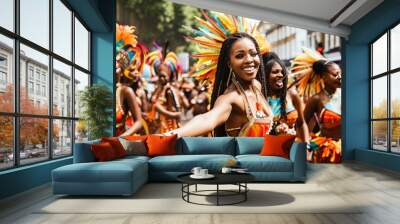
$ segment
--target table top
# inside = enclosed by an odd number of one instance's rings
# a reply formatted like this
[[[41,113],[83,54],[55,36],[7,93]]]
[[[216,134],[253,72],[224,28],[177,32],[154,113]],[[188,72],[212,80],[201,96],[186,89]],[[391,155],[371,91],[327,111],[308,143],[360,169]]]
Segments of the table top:
[[[227,174],[219,173],[211,173],[216,177],[209,179],[194,179],[189,176],[193,173],[188,173],[186,174],[178,175],[177,180],[183,183],[190,184],[227,184],[246,183],[251,182],[255,180],[254,176],[248,173],[225,173]]]

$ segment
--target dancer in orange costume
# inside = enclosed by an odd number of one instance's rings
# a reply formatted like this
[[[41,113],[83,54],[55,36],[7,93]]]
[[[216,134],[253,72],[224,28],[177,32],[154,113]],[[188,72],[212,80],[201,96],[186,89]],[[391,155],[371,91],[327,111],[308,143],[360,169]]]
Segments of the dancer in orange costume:
[[[295,70],[294,75],[300,75],[298,90],[304,96],[308,98],[307,104],[304,112],[304,116],[310,130],[314,130],[317,125],[319,132],[313,135],[310,143],[310,150],[308,150],[308,160],[312,162],[316,162],[337,163],[341,162],[342,155],[341,146],[341,92],[341,82],[342,72],[339,66],[335,63],[324,58],[317,52],[304,48],[304,53],[296,57],[292,63],[296,65],[292,68]]]
[[[304,110],[304,104],[297,92],[294,88],[288,89],[287,85],[288,83],[288,72],[284,64],[275,53],[271,52],[263,55],[263,61],[265,69],[267,82],[267,100],[272,109],[274,116],[274,124],[271,133],[275,135],[286,134],[297,135],[297,138],[302,141],[307,141],[309,138],[309,133],[307,124],[304,120],[303,112]]]
[[[137,42],[136,37],[133,33],[135,28],[131,26],[116,25],[116,48],[117,52],[116,61],[116,76],[117,80],[116,97],[116,136],[122,136],[131,135],[141,130],[143,126],[141,112],[137,102],[136,94],[130,86],[135,76],[143,70],[144,58],[144,53],[143,48],[136,46]]]
[[[264,97],[266,93],[264,68],[261,62],[261,52],[258,42],[262,44],[261,49],[266,52],[269,46],[255,28],[257,24],[251,25],[245,18],[229,16],[221,13],[203,13],[205,20],[197,18],[200,25],[199,29],[192,32],[199,35],[190,39],[199,46],[198,51],[194,56],[199,59],[195,67],[197,70],[193,75],[198,79],[213,84],[211,100],[211,108],[208,112],[196,116],[183,127],[168,133],[180,136],[199,136],[214,130],[214,136],[264,136],[268,134],[270,130],[272,122],[272,113]]]
[[[152,66],[153,71],[158,77],[158,81],[156,89],[151,97],[152,111],[150,114],[150,118],[154,121],[159,120],[159,132],[164,133],[180,127],[180,119],[184,109],[185,108],[189,107],[189,103],[184,95],[176,86],[181,70],[176,54],[172,52],[166,53],[168,45],[166,45],[163,51],[157,50],[150,53],[147,58],[147,63]],[[151,123],[155,125],[156,121]]]

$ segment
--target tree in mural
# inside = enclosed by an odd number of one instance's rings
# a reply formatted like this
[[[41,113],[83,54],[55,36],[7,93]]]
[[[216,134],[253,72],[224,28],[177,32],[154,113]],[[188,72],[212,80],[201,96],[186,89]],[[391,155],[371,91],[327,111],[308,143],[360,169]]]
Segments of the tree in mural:
[[[20,148],[23,149],[28,145],[33,145],[42,144],[43,147],[47,144],[48,134],[48,118],[43,118],[21,117],[20,120]],[[0,116],[0,148],[8,148],[11,150],[13,146],[13,120],[11,116]],[[30,100],[27,92],[24,87],[20,87],[20,105],[21,111],[25,114],[39,114],[46,115],[48,109],[46,104],[34,105],[33,101]],[[0,104],[2,111],[11,112],[13,111],[14,102],[13,94],[14,90],[12,85],[10,85],[6,88],[6,92],[0,94]],[[53,126],[53,138],[57,138],[59,134],[59,129],[57,126]]]
[[[194,25],[195,21],[194,16],[200,16],[199,10],[193,7],[177,4],[164,0],[121,0],[123,7],[118,13],[121,18],[119,19],[128,24],[136,26],[136,33],[139,34],[140,42],[143,42],[147,46],[152,46],[154,41],[162,45],[165,41],[169,40],[171,49],[179,53],[181,51],[187,51],[192,46],[185,41],[184,37],[189,35],[188,31],[184,27]],[[155,37],[159,38],[161,39],[155,39]]]

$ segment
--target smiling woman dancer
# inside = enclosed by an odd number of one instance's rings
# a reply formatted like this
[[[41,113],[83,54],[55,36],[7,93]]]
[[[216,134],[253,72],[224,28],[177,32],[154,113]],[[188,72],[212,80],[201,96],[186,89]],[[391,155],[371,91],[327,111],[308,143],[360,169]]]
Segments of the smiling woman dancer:
[[[311,141],[311,150],[308,151],[308,161],[315,162],[340,163],[342,154],[341,149],[341,91],[340,92],[342,72],[339,66],[335,63],[324,58],[317,52],[304,48],[304,53],[298,56],[294,60],[295,66],[292,68],[297,71],[294,75],[300,75],[298,89],[304,96],[308,98],[304,113],[305,120],[308,124],[309,130],[314,130],[314,126],[318,128],[319,132],[314,135]]]
[[[270,133],[275,135],[288,134],[297,135],[298,139],[302,141],[308,141],[309,137],[309,134],[306,122],[305,123],[303,114],[304,108],[304,104],[302,100],[295,89],[293,88],[288,89],[287,85],[288,83],[288,72],[284,64],[274,52],[270,52],[263,55],[263,61],[265,69],[267,88],[267,100],[272,109],[274,116],[274,125]]]
[[[116,49],[117,53],[116,58],[116,76],[117,80],[116,89],[116,136],[122,136],[131,135],[141,130],[143,126],[143,121],[136,97],[136,94],[130,86],[134,78],[134,74],[138,74],[142,72],[144,63],[144,52],[142,48],[137,45],[136,37],[133,33],[136,27],[130,26],[125,26],[117,24],[116,27]]]
[[[214,83],[211,98],[211,108],[208,112],[198,115],[191,120],[184,126],[167,134],[176,134],[180,137],[187,136],[198,136],[214,130],[214,136],[264,136],[268,134],[270,130],[272,122],[272,113],[264,97],[266,93],[264,69],[261,60],[261,54],[259,46],[255,38],[262,38],[255,29],[256,25],[252,26],[243,17],[234,17],[219,13],[213,13],[209,15],[202,13],[207,20],[198,19],[201,29],[194,31],[198,34],[205,34],[190,39],[201,47],[199,53],[193,56],[200,59],[196,65],[198,71],[194,76],[200,79],[209,81]],[[265,52],[267,46],[265,40],[259,42],[263,44],[262,48]]]

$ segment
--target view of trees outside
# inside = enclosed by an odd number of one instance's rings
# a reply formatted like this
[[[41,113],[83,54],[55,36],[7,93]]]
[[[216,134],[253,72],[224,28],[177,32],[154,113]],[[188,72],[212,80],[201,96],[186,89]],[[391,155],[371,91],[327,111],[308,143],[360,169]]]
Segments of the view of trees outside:
[[[78,105],[79,99],[78,95],[80,87],[89,85],[90,69],[89,53],[90,43],[89,39],[90,33],[77,18],[73,16],[73,12],[60,0],[51,0],[52,4],[47,0],[20,0],[19,10],[20,19],[14,16],[14,0],[1,0],[0,15],[0,26],[14,33],[14,20],[18,19],[17,30],[21,31],[19,35],[30,41],[43,47],[44,49],[37,48],[29,42],[20,39],[18,56],[20,60],[18,64],[14,59],[15,53],[14,39],[0,31],[0,165],[0,170],[18,165],[30,164],[35,162],[72,154],[73,130],[74,119],[79,117],[79,110],[73,115],[73,98]],[[72,63],[72,55],[75,55],[75,64],[80,65],[85,76],[82,78],[76,65],[69,65],[57,60],[49,54],[50,50]],[[14,100],[15,90],[15,79],[19,80],[20,93],[18,99]],[[85,126],[80,126],[80,138],[85,140]],[[18,153],[21,163],[16,163],[14,151]],[[72,80],[72,72],[75,68],[78,79]],[[49,60],[53,60],[53,67],[52,74],[50,74]],[[15,74],[15,65],[19,65],[19,74]],[[54,155],[49,155],[50,143]],[[72,92],[74,86],[79,87],[76,92]],[[51,6],[53,11],[52,15],[45,13],[50,11]],[[73,39],[75,43],[75,48],[71,50]],[[18,113],[13,109],[16,105],[19,109]],[[18,138],[19,146],[14,144]],[[50,89],[50,80],[52,80],[52,89]],[[13,133],[14,129],[18,129],[18,133]],[[50,49],[50,42],[52,42],[53,49]],[[49,105],[51,98],[54,105]],[[49,114],[50,107],[54,113]],[[13,125],[18,121],[19,127]],[[51,29],[53,35],[49,37]],[[50,30],[49,24],[53,24]]]
[[[373,145],[375,149],[382,150],[386,151],[388,142],[387,141],[388,134],[387,129],[387,124],[388,125],[387,121],[373,121],[372,125],[373,139]],[[391,121],[391,136],[392,146],[391,151],[400,153],[400,120],[395,121]],[[379,105],[373,108],[373,117],[386,117],[387,115],[386,111],[387,105],[387,101],[382,101]],[[399,117],[400,113],[400,99],[393,99],[392,102],[392,113]]]
[[[31,163],[48,158],[48,119],[46,118],[20,117],[20,154],[21,164]],[[0,169],[4,167],[12,166],[14,160],[13,147],[13,119],[9,116],[0,116],[0,122],[1,126],[0,131]],[[20,87],[20,105],[23,105],[27,112],[34,114],[42,114],[47,113],[47,106],[42,106],[42,104],[36,105],[30,100],[27,92],[24,87]],[[0,93],[0,105],[8,111],[12,111],[13,104],[12,100],[13,90],[13,85],[8,85],[6,93]],[[53,139],[58,139],[60,131],[60,128],[58,124],[53,124]]]
[[[400,153],[400,92],[398,88],[400,85],[400,72],[396,73],[392,70],[400,68],[400,46],[399,42],[400,34],[400,25],[395,26],[397,27],[392,28],[390,33],[388,32],[379,37],[371,46],[372,54],[372,105],[372,120],[371,124],[372,132],[372,145],[373,149],[388,151],[389,147],[391,152]],[[390,38],[390,44],[388,47],[388,38]],[[388,100],[388,91],[390,91],[390,97]],[[391,64],[389,69],[388,60]],[[388,133],[388,128],[390,128],[390,133]],[[391,86],[387,86],[389,82]],[[388,51],[390,55],[388,56]]]

